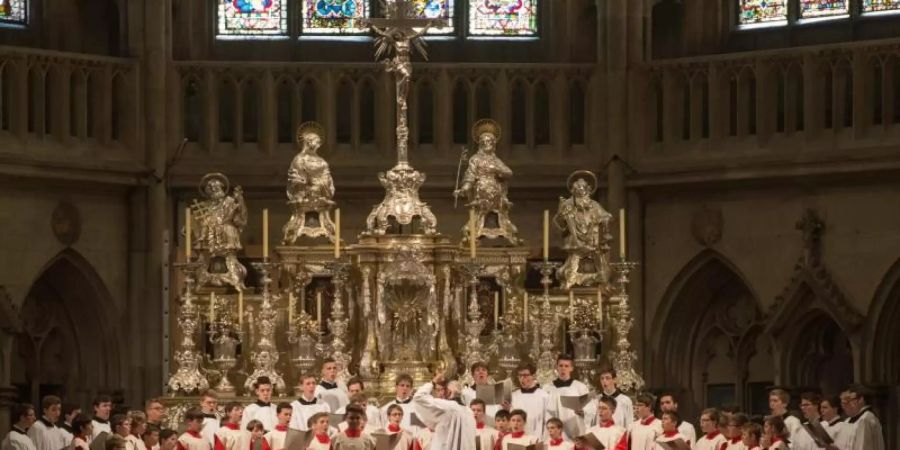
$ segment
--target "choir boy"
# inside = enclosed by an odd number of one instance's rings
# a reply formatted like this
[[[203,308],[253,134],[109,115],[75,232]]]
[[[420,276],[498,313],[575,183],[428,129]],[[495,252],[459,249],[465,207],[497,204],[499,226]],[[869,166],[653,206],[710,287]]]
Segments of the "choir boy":
[[[679,423],[683,422],[677,412],[672,411],[663,412],[661,417],[662,435],[657,440],[657,442],[670,442],[678,440],[683,440],[690,446],[691,444],[687,437],[679,431]]]
[[[292,422],[292,408],[290,403],[282,402],[277,405],[277,413],[278,423],[274,429],[269,431],[265,436],[271,450],[283,450],[286,436],[288,428],[288,424]]]
[[[526,424],[528,419],[526,411],[519,409],[514,409],[509,414],[510,433],[502,436],[495,446],[495,450],[509,450],[509,444],[515,444],[527,446],[541,441],[540,437],[528,434]]]
[[[504,409],[501,409],[495,414],[494,419],[494,426],[498,432],[498,438],[511,432],[509,420],[510,420],[510,412]]]
[[[563,422],[559,419],[554,417],[548,420],[546,425],[548,438],[545,448],[549,450],[574,450],[575,448],[573,443],[564,439],[563,434]]]
[[[401,424],[403,428],[409,430],[414,436],[419,432],[419,427],[411,425],[410,420],[414,410],[412,403],[412,377],[407,374],[399,374],[395,381],[395,398],[381,408],[381,423],[387,423],[387,408],[393,404],[399,405],[404,411],[403,421]]]
[[[768,400],[770,411],[770,415],[781,417],[784,423],[788,433],[788,438],[791,438],[802,431],[801,421],[796,417],[790,414],[788,410],[790,402],[790,394],[785,390],[778,388],[770,390]]]
[[[714,408],[707,408],[701,413],[700,422],[701,430],[703,434],[691,448],[695,450],[719,450],[722,445],[726,443],[727,439],[720,433],[719,428],[720,412]]]
[[[595,436],[600,443],[606,448],[614,448],[621,439],[626,430],[614,422],[615,411],[617,408],[616,400],[610,396],[605,397],[600,397],[597,405],[598,423],[587,431]],[[584,444],[576,438],[576,448],[582,448]]]
[[[266,376],[261,376],[256,379],[252,386],[256,394],[257,398],[256,402],[247,406],[244,410],[242,419],[241,428],[245,429],[251,420],[259,420],[263,425],[264,429],[273,429],[277,423],[277,414],[275,406],[271,404],[271,400],[273,389],[272,381]]]
[[[336,405],[332,405],[332,410],[337,411],[346,407],[349,402],[349,398],[347,392],[347,386],[337,380],[338,370],[336,360],[327,357],[323,362],[321,373],[321,380],[316,388],[315,396],[323,400],[325,395],[334,399],[329,401],[329,404],[336,403]]]
[[[765,420],[763,428],[763,432],[764,436],[762,440],[766,444],[765,450],[790,450],[789,432],[785,423],[781,416],[768,416]]]
[[[367,398],[367,402],[365,406],[367,419],[367,426],[371,427],[375,429],[380,429],[384,427],[381,420],[381,413],[378,407],[369,403]],[[354,377],[349,380],[347,384],[348,394],[352,401],[353,394],[365,394],[365,385],[361,379]],[[343,414],[344,410],[340,410],[338,413]]]
[[[311,416],[306,424],[308,429],[313,430],[314,436],[306,450],[329,450],[331,446],[331,439],[328,433],[329,429],[329,413],[323,412],[319,412]]]
[[[656,450],[657,447],[656,440],[662,433],[661,422],[653,414],[653,408],[654,400],[652,396],[648,394],[639,394],[636,398],[634,405],[638,420],[634,421],[628,428],[616,446],[616,450]]]
[[[492,450],[499,439],[499,434],[498,430],[490,426],[486,425],[485,421],[486,415],[486,405],[484,401],[479,399],[473,399],[470,403],[470,408],[472,411],[476,426],[476,440],[480,443],[479,448],[482,450]]]
[[[850,388],[841,394],[841,405],[847,416],[847,426],[852,436],[852,447],[848,450],[885,450],[885,444],[883,438],[881,423],[868,404],[866,396],[868,392],[857,386]]]
[[[290,424],[291,428],[305,431],[309,429],[307,424],[310,418],[314,415],[321,412],[330,413],[330,406],[325,402],[320,400],[316,395],[317,386],[315,377],[311,375],[304,375],[301,380],[301,385],[302,391],[299,397],[291,403],[292,413]]]
[[[678,432],[680,433],[685,437],[688,444],[692,445],[696,440],[696,432],[694,426],[688,422],[680,418],[678,414],[679,420],[677,424]],[[663,412],[673,412],[677,413],[678,409],[678,403],[673,393],[665,393],[660,396],[660,410]]]
[[[614,420],[615,424],[623,428],[627,428],[634,420],[634,409],[630,398],[619,390],[617,384],[617,373],[613,368],[603,370],[600,374],[601,391],[600,398],[612,398],[617,405]]]
[[[161,430],[163,430],[162,418],[165,414],[165,408],[159,398],[151,398],[145,402],[145,413],[147,418],[147,422],[149,425],[153,425],[157,427]]]
[[[214,438],[214,450],[246,450],[249,446],[249,433],[244,432],[240,426],[243,414],[243,406],[237,402],[231,402],[225,405],[225,418],[222,425],[217,431]]]
[[[72,426],[73,419],[82,413],[81,409],[77,404],[71,403],[63,403],[62,410],[61,420],[57,423],[63,435],[63,440],[67,445],[72,442],[74,435],[74,430]]]
[[[581,409],[569,409],[562,406],[561,397],[567,397],[588,395],[590,391],[585,384],[573,378],[574,360],[571,355],[559,355],[556,364],[557,378],[546,389],[551,396],[550,403],[551,415],[561,420],[564,425],[563,429],[564,437],[570,440],[583,434],[587,427],[584,420],[585,412]]]
[[[204,417],[203,424],[203,428],[201,433],[206,440],[213,446],[216,431],[220,428],[221,421],[217,414],[218,400],[218,396],[216,392],[212,390],[207,390],[202,393],[200,403],[200,407]]]
[[[358,392],[350,397],[350,403],[347,405],[355,405],[366,410],[367,406],[372,406],[368,404],[368,398],[366,394],[362,392]],[[370,434],[380,429],[380,428],[373,425],[368,421],[368,413],[363,419],[363,424],[362,428],[364,434]],[[339,423],[338,430],[342,431],[347,428],[346,421]]]
[[[13,409],[12,416],[14,422],[10,431],[0,443],[0,450],[36,450],[34,443],[27,435],[27,431],[36,422],[36,415],[34,407],[31,404],[17,404]]]
[[[89,444],[91,440],[92,432],[92,421],[90,417],[84,414],[80,414],[73,419],[72,418],[73,439],[70,447],[74,450],[89,450]]]
[[[362,421],[366,411],[355,405],[347,405],[344,417],[348,425],[347,429],[337,435],[332,439],[331,450],[374,450],[375,446],[374,440],[367,435],[362,435]]]
[[[747,450],[761,450],[760,445],[762,429],[757,423],[749,422],[742,427],[742,442]]]
[[[796,433],[791,436],[791,449],[798,450],[818,450],[819,448],[811,434],[805,428],[814,422],[821,422],[819,415],[819,407],[821,402],[821,398],[819,394],[811,392],[806,392],[801,394],[800,407],[804,419],[802,423],[803,427]]]
[[[744,414],[740,413],[736,413],[727,419],[727,424],[725,430],[726,437],[728,440],[725,446],[720,448],[720,450],[747,450],[742,440],[742,429],[745,424],[749,422],[748,417]]]
[[[112,398],[108,395],[98,395],[92,402],[93,413],[94,415],[92,425],[92,439],[97,437],[101,433],[105,432],[112,436],[113,431],[109,423],[109,419],[112,407]]]
[[[401,449],[413,449],[416,441],[416,438],[407,430],[402,429],[401,422],[404,415],[403,409],[398,405],[390,405],[388,408],[388,423],[385,431],[392,434],[399,434],[397,446],[394,448]],[[492,447],[485,449],[486,450],[491,450]]]
[[[544,425],[549,418],[550,396],[545,390],[540,387],[535,378],[535,366],[529,362],[520,366],[517,371],[520,388],[513,391],[512,395],[511,408],[526,411],[527,422],[525,428],[525,432],[529,435],[534,436],[543,441]]]
[[[127,448],[137,450],[144,450],[144,441],[142,436],[145,432],[147,428],[146,417],[143,411],[130,411],[127,418],[130,420],[130,433],[126,438]]]
[[[470,405],[472,401],[477,397],[475,386],[482,385],[487,385],[490,381],[487,363],[479,361],[472,364],[470,368],[474,381],[472,386],[466,386],[462,391],[462,398],[465,405]],[[485,405],[485,412],[488,417],[493,417],[501,408],[501,404],[494,404],[492,405]]]
[[[150,425],[145,425],[145,429],[141,437],[144,445],[141,450],[158,450],[159,446],[159,436],[160,430],[156,426]]]
[[[160,432],[160,439],[159,450],[176,450],[178,443],[178,435],[175,430],[167,429],[162,429]]]
[[[841,414],[840,403],[839,397],[835,396],[827,396],[820,402],[820,412],[822,420],[822,426],[831,437],[834,442],[833,446],[839,449],[850,449],[852,446],[852,435],[850,432],[850,427],[846,422]]]
[[[203,426],[203,413],[197,409],[192,409],[185,413],[185,418],[186,430],[182,435],[178,437],[177,450],[210,450],[210,444],[203,437],[201,433]]]
[[[254,419],[249,422],[246,429],[250,433],[249,444],[249,450],[271,450],[268,442],[265,438],[264,435],[266,431],[261,421]]]
[[[59,450],[64,447],[68,446],[71,442],[65,442],[63,433],[57,424],[61,415],[61,400],[58,396],[49,395],[42,398],[42,415],[27,432],[28,435],[34,443],[37,450]]]

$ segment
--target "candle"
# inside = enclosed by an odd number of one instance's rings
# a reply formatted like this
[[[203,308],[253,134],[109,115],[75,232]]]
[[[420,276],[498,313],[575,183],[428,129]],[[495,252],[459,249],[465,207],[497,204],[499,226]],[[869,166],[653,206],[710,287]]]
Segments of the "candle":
[[[523,325],[527,324],[528,318],[528,306],[529,296],[527,292],[524,293],[523,308]]]
[[[317,321],[320,328],[321,328],[322,324],[322,296],[321,292],[317,292],[316,300],[317,308]]]
[[[239,329],[243,330],[242,329],[243,325],[243,305],[244,301],[243,296],[243,292],[239,290],[238,297],[238,311]]]
[[[185,207],[185,250],[186,262],[190,262],[191,256],[191,212],[190,207]]]
[[[495,328],[498,329],[500,328],[499,323],[499,307],[500,303],[499,298],[499,294],[498,292],[494,292],[494,316]]]
[[[215,319],[215,304],[214,293],[210,291],[209,298],[209,323],[213,323]]]
[[[598,327],[603,324],[602,323],[603,314],[602,313],[602,292],[598,287],[597,294],[597,307],[598,323]]]
[[[267,260],[269,256],[268,239],[268,208],[264,209],[263,210],[263,258]]]
[[[470,209],[469,220],[469,235],[470,253],[470,257],[475,260],[476,256],[476,218],[474,209]]]
[[[575,291],[570,290],[569,293],[569,309],[570,317],[573,321],[574,320],[575,312],[574,307],[575,309],[574,292]]]
[[[549,252],[549,210],[544,210],[543,215],[543,254],[542,252],[544,262],[548,262]]]
[[[294,310],[295,306],[295,300],[292,292],[289,292],[289,298],[288,317],[288,321],[289,327],[292,326]]]
[[[339,259],[341,250],[340,247],[340,240],[341,232],[340,234],[341,215],[341,211],[338,207],[335,211],[335,225],[334,223],[335,230],[334,251],[334,255],[335,259]]]
[[[620,224],[619,233],[620,255],[621,260],[625,262],[626,256],[626,224],[625,209],[621,208],[619,211],[619,226]]]

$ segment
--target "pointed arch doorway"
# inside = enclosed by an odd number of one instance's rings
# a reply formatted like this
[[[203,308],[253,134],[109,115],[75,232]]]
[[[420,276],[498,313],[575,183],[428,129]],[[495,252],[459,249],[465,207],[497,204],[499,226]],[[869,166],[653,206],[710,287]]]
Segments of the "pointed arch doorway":
[[[20,310],[24,331],[17,336],[13,347],[12,362],[12,384],[17,388],[20,400],[38,404],[41,396],[53,394],[82,405],[89,405],[92,398],[98,391],[109,392],[121,386],[119,356],[119,344],[125,340],[116,337],[115,306],[108,291],[92,265],[77,252],[67,248],[49,262],[30,288]]]

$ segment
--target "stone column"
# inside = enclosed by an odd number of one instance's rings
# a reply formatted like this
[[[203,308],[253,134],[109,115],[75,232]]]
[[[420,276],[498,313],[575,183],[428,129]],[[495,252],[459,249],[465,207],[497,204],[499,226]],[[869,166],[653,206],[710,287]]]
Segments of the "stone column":
[[[131,324],[133,330],[139,330],[139,334],[145,336],[160,336],[163,326],[160,312],[162,308],[161,302],[169,300],[162,298],[163,274],[164,234],[169,218],[165,169],[168,151],[166,121],[167,73],[172,73],[167,69],[172,62],[168,26],[172,3],[168,0],[144,1],[143,15],[144,31],[143,53],[141,57],[144,86],[144,100],[145,151],[147,166],[153,173],[147,188],[147,207],[146,222],[147,230],[146,287],[143,298],[132,298],[130,307],[145,310],[144,316],[136,323]],[[143,339],[143,351],[130,353],[140,369],[135,369],[134,377],[125,377],[132,380],[132,400],[141,400],[150,395],[161,394],[161,359],[157,356],[163,354],[162,343],[160,339]]]
[[[442,68],[438,75],[434,93],[434,103],[435,107],[434,124],[434,143],[439,155],[449,151],[453,144],[453,138],[452,134],[453,126],[453,115],[452,111],[453,97],[453,87],[448,73],[446,68]]]
[[[276,88],[273,75],[270,70],[265,70],[263,74],[260,86],[260,98],[259,100],[260,108],[257,125],[259,129],[259,145],[263,153],[267,155],[273,154],[277,143],[277,115]]]

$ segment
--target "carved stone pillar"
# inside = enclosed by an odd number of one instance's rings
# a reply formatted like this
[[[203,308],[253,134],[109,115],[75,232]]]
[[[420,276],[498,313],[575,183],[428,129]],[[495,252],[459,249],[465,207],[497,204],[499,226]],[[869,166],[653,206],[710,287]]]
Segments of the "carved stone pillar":
[[[453,119],[452,109],[453,99],[453,90],[447,69],[442,68],[438,75],[434,95],[435,112],[434,119],[435,137],[434,142],[439,155],[449,151],[453,143],[452,135]]]

